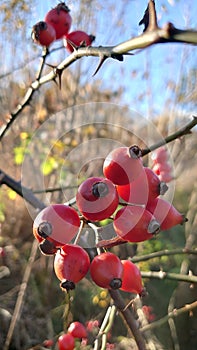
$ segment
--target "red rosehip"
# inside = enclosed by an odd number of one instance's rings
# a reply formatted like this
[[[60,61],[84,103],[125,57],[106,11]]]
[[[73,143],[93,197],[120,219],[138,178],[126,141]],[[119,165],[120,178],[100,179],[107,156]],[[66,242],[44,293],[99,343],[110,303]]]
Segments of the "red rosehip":
[[[172,204],[165,200],[160,198],[157,198],[152,201],[148,203],[147,208],[155,217],[158,221],[162,230],[166,230],[171,228],[179,224],[182,224],[188,220],[180,213],[177,210]]]
[[[72,322],[69,326],[68,329],[68,333],[69,333],[75,338],[87,338],[87,331],[85,327],[81,322],[75,321],[76,322]]]
[[[89,255],[87,253],[83,248],[77,245],[66,244],[56,253],[54,261],[54,270],[57,277],[61,282],[61,287],[67,290],[75,288],[75,283],[79,282],[87,273],[89,269],[90,263]]]
[[[141,149],[135,145],[130,147],[120,147],[115,149],[108,154],[104,161],[103,168],[103,172],[106,178],[110,179],[114,184],[119,185],[125,185],[135,180],[139,176],[143,169],[141,158]]]
[[[144,241],[150,239],[159,231],[160,227],[159,223],[158,223],[153,215],[149,211],[142,207],[136,206],[127,206],[120,209],[116,214],[113,223],[114,229],[118,236],[119,236],[124,240],[131,242],[139,242]]]
[[[168,161],[169,157],[167,149],[165,147],[161,147],[157,149],[158,150],[153,151],[151,157],[154,163],[166,163]]]
[[[119,197],[115,185],[109,180],[104,178],[96,177],[92,177],[87,179],[79,186],[76,197],[76,203],[79,210],[82,214],[87,220],[96,221],[104,220],[109,217],[113,214],[117,207],[119,202]]]
[[[166,192],[168,188],[166,184],[165,183],[160,181],[159,177],[149,168],[148,167],[144,167],[143,171],[141,172],[139,177],[135,180],[129,184],[122,186],[117,186],[117,190],[120,197],[124,199],[126,202],[140,204],[147,204],[147,202],[157,197],[162,194],[162,195]]]
[[[47,207],[40,212],[35,219],[33,225],[33,233],[36,239],[41,243],[45,238],[53,243],[55,247],[59,247],[71,241],[78,231],[80,224],[80,220],[77,211],[73,208],[69,206],[62,204],[55,204]]]
[[[50,44],[56,40],[56,34],[54,29],[50,24],[43,21],[40,21],[33,26],[31,36],[33,41],[39,45],[48,47]]]
[[[43,346],[47,348],[49,348],[53,346],[54,344],[54,340],[52,339],[47,339],[43,341]]]
[[[92,280],[99,286],[103,288],[112,289],[117,289],[121,287],[122,282],[123,270],[123,266],[119,257],[114,254],[110,252],[105,252],[95,256],[91,263],[90,268],[90,272]]]
[[[142,280],[140,271],[136,265],[129,260],[121,260],[124,269],[122,281],[122,285],[120,289],[126,292],[128,292],[135,293],[140,295],[142,293],[143,289]]]
[[[58,349],[61,350],[73,350],[75,346],[75,342],[74,338],[71,334],[67,333],[63,334],[58,338]]]
[[[72,19],[69,13],[70,11],[69,9],[64,2],[62,2],[48,12],[45,17],[45,22],[49,23],[54,28],[56,35],[56,39],[60,39],[61,38],[69,32],[71,26],[72,20]]]
[[[76,30],[76,31],[71,32],[64,36],[64,45],[67,50],[71,53],[75,50],[74,49],[73,46],[74,46],[75,47],[86,46],[84,47],[90,46],[95,39],[96,38],[92,35],[89,35],[85,32],[80,30]],[[72,43],[73,45],[72,47]]]

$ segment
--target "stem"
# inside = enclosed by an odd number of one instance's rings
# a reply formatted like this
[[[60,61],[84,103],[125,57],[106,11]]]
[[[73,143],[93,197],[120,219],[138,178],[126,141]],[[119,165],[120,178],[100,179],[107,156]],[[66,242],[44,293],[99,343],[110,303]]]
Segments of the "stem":
[[[156,252],[151,253],[146,255],[140,256],[135,256],[131,258],[131,260],[133,263],[137,263],[142,261],[146,261],[157,257],[167,256],[179,254],[192,254],[196,255],[197,253],[197,249],[192,250],[186,249],[182,249],[176,248],[178,249],[168,250],[164,250]]]
[[[99,344],[99,339],[102,338],[101,350],[105,350],[106,348],[107,337],[107,333],[109,332],[113,324],[116,312],[116,308],[115,305],[111,305],[113,306],[109,306],[106,313],[103,321],[96,339],[95,338],[94,346],[94,350],[98,350]]]
[[[138,328],[136,321],[133,315],[129,309],[125,307],[125,304],[123,299],[121,296],[119,291],[115,290],[109,290],[109,292],[113,300],[115,305],[123,317],[127,325],[131,331],[133,335],[139,350],[146,350],[146,347],[144,339],[139,329]]]
[[[147,271],[145,272],[141,271],[141,276],[144,278],[149,278],[160,279],[162,280],[167,279],[179,281],[182,281],[190,283],[197,283],[197,276],[191,275],[192,276],[187,275],[172,273],[170,273],[162,271],[156,272],[158,271]]]
[[[169,314],[165,316],[159,320],[152,322],[152,323],[145,326],[141,328],[140,329],[141,332],[146,332],[146,331],[154,329],[159,327],[166,323],[170,318],[174,318],[177,317],[182,314],[186,312],[188,312],[194,309],[195,308],[197,308],[197,301],[194,302],[190,304],[187,304],[183,307],[178,309],[174,309],[172,312],[168,313]]]
[[[3,350],[8,350],[10,345],[14,330],[17,322],[20,316],[22,310],[25,294],[29,280],[33,265],[36,256],[38,245],[36,240],[34,240],[31,251],[28,263],[26,267],[22,282],[20,286],[20,287],[17,299],[14,310],[9,328]]]
[[[39,200],[36,196],[34,196],[33,192],[29,189],[21,185],[21,182],[16,181],[5,173],[0,169],[0,185],[4,184],[6,185],[13,190],[22,197],[28,202],[35,208],[37,209],[37,208],[41,209],[41,210],[45,208],[45,204]]]
[[[144,156],[158,148],[179,138],[182,136],[189,134],[191,134],[191,130],[196,124],[197,126],[197,117],[193,115],[193,119],[183,127],[179,129],[179,130],[163,139],[150,147],[142,150],[142,156]]]

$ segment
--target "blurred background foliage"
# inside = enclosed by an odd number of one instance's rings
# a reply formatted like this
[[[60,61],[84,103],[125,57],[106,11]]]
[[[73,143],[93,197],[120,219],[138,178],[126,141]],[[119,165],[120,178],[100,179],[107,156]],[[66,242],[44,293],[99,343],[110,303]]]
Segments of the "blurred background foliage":
[[[163,137],[185,124],[196,108],[196,48],[184,45],[168,45],[158,48],[152,48],[136,54],[137,58],[127,57],[124,63],[108,60],[94,79],[92,75],[97,63],[96,59],[89,57],[79,60],[63,73],[61,90],[52,82],[42,86],[34,96],[29,106],[25,108],[2,141],[1,147],[0,168],[19,181],[22,173],[25,185],[32,189],[41,200],[59,203],[71,198],[75,194],[77,185],[86,177],[101,175],[103,156],[108,150],[101,147],[99,142],[95,158],[95,149],[80,146],[95,140],[113,140],[128,145],[136,142],[143,146],[143,137],[150,132],[150,142],[154,142],[154,136],[149,125],[154,125]],[[43,256],[38,252],[33,268],[26,295],[22,313],[16,329],[10,349],[26,349],[56,335],[74,319],[85,323],[90,320],[102,320],[110,301],[108,293],[97,287],[87,278],[78,284],[68,303],[53,272],[53,258]],[[8,116],[21,101],[29,85],[35,78],[41,54],[41,48],[32,43],[30,37],[32,24],[43,18],[45,12],[57,3],[53,1],[41,2],[34,0],[11,0],[0,2],[1,59],[0,83],[0,127],[6,122]],[[33,239],[32,232],[32,219],[36,212],[28,207],[21,198],[5,186],[0,186],[0,193],[0,253],[0,265],[8,267],[9,275],[1,279],[0,290],[0,322],[3,326],[0,336],[0,348],[4,342],[10,319],[13,312],[20,285],[29,256]],[[176,178],[171,184],[173,195],[173,204],[190,219],[186,226],[178,226],[168,231],[161,232],[157,238],[137,245],[129,244],[112,248],[122,259],[136,255],[141,255],[167,249],[196,247],[197,168],[196,164],[197,150],[196,128],[192,134],[169,145],[170,155]],[[74,2],[68,1],[73,19],[73,30],[79,28],[96,35],[95,45],[113,45],[141,32],[138,25],[146,6],[146,0],[139,6],[137,1],[128,2],[123,0],[118,3],[101,1],[79,0]],[[142,304],[152,307],[155,319],[162,318],[171,308],[180,307],[197,299],[197,286],[165,280],[145,279],[144,283],[148,293]],[[163,349],[197,350],[196,310],[192,315],[185,314],[176,319],[176,335],[172,333],[168,323],[156,329],[155,333]],[[196,274],[196,258],[173,254],[137,263],[141,270],[176,272]],[[182,18],[173,17],[175,21],[189,27],[195,25],[191,12],[191,1],[187,7],[184,1],[163,1],[157,5],[159,18],[162,23],[176,11],[176,6],[182,9]],[[127,331],[119,315],[111,333],[110,342],[116,344],[116,349],[129,349],[129,345],[123,340],[127,335]],[[53,46],[61,48],[48,56],[47,63],[55,65],[67,56],[60,41]],[[40,179],[44,179],[44,189],[60,188],[60,190],[43,193]],[[95,160],[83,162],[76,179],[80,159],[91,159],[91,151]],[[91,117],[85,113],[98,113],[97,123],[91,123]],[[57,115],[56,124],[46,123],[53,114]],[[63,136],[57,138],[56,128],[66,131]],[[139,123],[139,116],[131,113],[131,109],[141,114],[143,123]],[[97,329],[96,325],[89,337],[91,342]],[[132,295],[123,293],[126,301],[130,301]],[[144,162],[151,167],[151,158],[147,157]],[[45,65],[44,74],[50,71],[50,67]],[[120,128],[121,123],[128,128]],[[130,8],[133,2],[133,14]]]

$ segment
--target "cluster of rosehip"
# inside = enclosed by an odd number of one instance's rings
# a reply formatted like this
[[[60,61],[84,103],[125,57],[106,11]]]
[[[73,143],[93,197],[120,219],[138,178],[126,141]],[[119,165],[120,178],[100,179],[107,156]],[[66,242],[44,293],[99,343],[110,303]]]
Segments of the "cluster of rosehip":
[[[80,30],[69,32],[71,27],[72,22],[72,18],[70,15],[70,10],[64,2],[61,2],[55,7],[50,10],[45,16],[44,21],[40,21],[33,26],[31,35],[34,42],[42,46],[49,47],[55,40],[63,39],[64,46],[65,46],[69,53],[73,52],[75,47],[86,46],[90,46],[95,39],[94,35],[89,35],[85,32]]]
[[[71,242],[80,230],[81,222],[88,224],[111,218],[113,222],[113,227],[116,234],[115,238],[96,242],[97,247],[109,247],[124,242],[140,242],[153,238],[161,229],[166,230],[178,224],[183,224],[186,220],[184,216],[180,214],[174,206],[166,200],[158,197],[166,192],[167,187],[150,168],[143,166],[140,148],[136,145],[129,147],[120,147],[113,150],[106,157],[103,164],[103,177],[91,177],[82,182],[77,191],[76,198],[76,209],[68,205],[62,204],[54,204],[47,207],[40,212],[34,220],[33,233],[38,241],[41,252],[47,255],[55,254],[54,269],[63,289],[70,290],[74,288],[76,283],[84,277],[90,269],[91,279],[100,287],[111,289],[119,289],[134,293],[141,294],[143,290],[141,278],[139,270],[130,260],[122,261],[112,252],[106,251],[96,255],[91,262],[87,251],[80,246]]]
[[[152,238],[161,230],[166,230],[178,224],[183,224],[186,220],[171,203],[161,197],[168,189],[167,185],[148,167],[143,166],[141,149],[135,145],[130,147],[120,147],[113,150],[106,157],[103,164],[103,177],[91,177],[82,182],[78,188],[76,196],[76,209],[66,204],[52,204],[41,211],[34,220],[33,229],[33,234],[38,241],[41,252],[46,255],[54,255],[54,270],[57,277],[60,281],[60,287],[66,291],[74,289],[76,284],[86,276],[89,270],[92,279],[100,288],[117,289],[136,294],[143,295],[144,290],[140,271],[136,265],[129,260],[122,260],[116,255],[105,248],[126,242],[141,242]],[[99,253],[91,260],[85,249],[73,241],[79,234],[83,225],[96,223],[106,219],[111,219],[116,236],[112,239],[95,242]],[[64,344],[64,337],[69,338],[70,334],[65,333],[62,340]],[[60,345],[59,349],[66,349]]]

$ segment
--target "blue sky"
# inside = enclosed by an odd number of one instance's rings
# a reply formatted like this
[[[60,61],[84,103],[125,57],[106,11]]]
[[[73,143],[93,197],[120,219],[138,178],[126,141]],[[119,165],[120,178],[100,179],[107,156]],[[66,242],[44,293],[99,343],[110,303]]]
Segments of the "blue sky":
[[[126,103],[132,108],[136,108],[142,113],[148,115],[151,113],[159,114],[166,105],[169,98],[173,99],[173,91],[166,87],[167,82],[173,82],[176,89],[181,74],[186,74],[189,68],[195,66],[196,58],[196,48],[190,45],[176,44],[160,44],[137,53],[134,56],[126,57],[123,63],[113,60],[108,60],[103,66],[94,79],[92,75],[97,65],[98,59],[88,57],[83,59],[83,64],[87,72],[87,79],[90,83],[94,84],[95,79],[100,79],[104,87],[115,89],[121,85],[124,90],[122,104]],[[90,18],[87,29],[83,27],[83,15],[79,29],[76,24],[79,18],[78,9],[79,0],[69,0],[65,2],[70,8],[73,22],[71,30],[80,29],[84,30],[96,35],[95,46],[104,45],[114,45],[128,39],[141,33],[144,27],[137,25],[142,17],[148,1],[144,0],[136,0],[120,1],[114,4],[113,0],[103,1],[92,1],[95,7],[94,18]],[[162,0],[164,1],[155,0],[159,25],[161,26],[170,20],[177,28],[184,28],[188,27],[193,28],[197,28],[197,19],[196,15],[197,7],[197,2],[190,0],[186,1],[182,0]],[[32,13],[29,24],[29,47],[26,46],[26,52],[15,61],[15,66],[19,65],[26,59],[25,56],[32,57],[32,49],[36,50],[30,39],[31,28],[38,20],[43,20],[45,15],[48,10],[56,5],[58,1],[51,0],[45,1],[35,0],[35,4],[32,8]],[[48,61],[57,63],[59,61],[53,57]],[[122,16],[122,4],[125,3],[125,11]],[[7,59],[6,72],[10,67],[10,63]],[[73,64],[71,69],[75,70],[78,62]],[[183,58],[187,51],[187,58]],[[67,54],[63,53],[61,59]],[[40,48],[36,51],[39,55]],[[95,22],[97,31],[95,34]],[[19,76],[19,72],[16,72],[16,76]],[[9,52],[9,43],[8,48],[7,52]],[[38,64],[37,60],[34,64]]]

